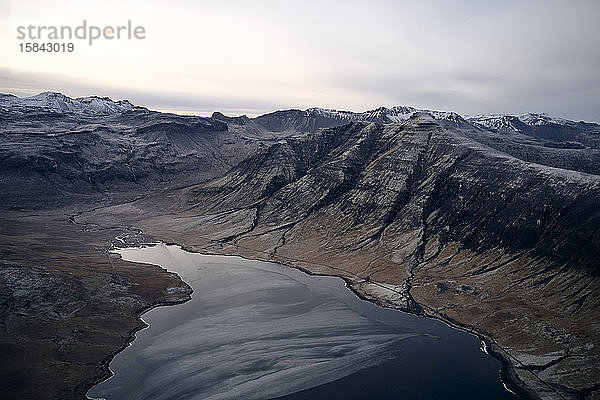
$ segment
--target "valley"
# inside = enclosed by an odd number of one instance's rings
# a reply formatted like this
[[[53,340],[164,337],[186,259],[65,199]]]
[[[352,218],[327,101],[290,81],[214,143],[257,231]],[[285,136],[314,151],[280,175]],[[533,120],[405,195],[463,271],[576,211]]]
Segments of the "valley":
[[[142,326],[136,316],[153,306],[186,301],[191,289],[175,276],[157,267],[125,262],[109,252],[115,247],[160,241],[179,244],[189,251],[279,262],[312,273],[342,277],[355,293],[384,306],[434,317],[484,338],[490,352],[503,361],[506,383],[523,397],[549,399],[599,398],[600,393],[599,290],[600,235],[600,125],[556,119],[542,115],[464,117],[454,113],[396,107],[356,113],[320,109],[286,110],[253,118],[214,114],[209,118],[166,114],[108,99],[71,99],[56,93],[44,93],[29,101],[4,95],[0,100],[1,225],[0,235],[3,350],[2,381],[12,383],[8,390],[21,398],[40,398],[31,382],[43,382],[49,398],[80,398],[93,383],[107,376],[107,361],[132,339],[132,333]],[[51,368],[61,371],[59,380],[54,379]]]

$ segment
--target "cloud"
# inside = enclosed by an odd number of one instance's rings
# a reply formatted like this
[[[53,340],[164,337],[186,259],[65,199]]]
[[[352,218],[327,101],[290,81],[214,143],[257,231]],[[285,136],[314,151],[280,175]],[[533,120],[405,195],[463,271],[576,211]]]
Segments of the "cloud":
[[[200,3],[183,0],[168,3],[132,1],[125,3],[112,0],[90,0],[84,5],[58,0],[53,8],[42,14],[31,11],[40,8],[36,0],[11,1],[11,18],[0,20],[0,27],[8,31],[7,23],[20,24],[33,20],[50,24],[58,20],[79,23],[84,17],[99,25],[130,18],[146,27],[147,39],[140,42],[99,43],[91,48],[79,46],[74,54],[37,55],[15,54],[17,43],[0,40],[0,45],[9,46],[9,61],[0,62],[3,91],[32,94],[44,90],[60,90],[72,95],[96,94],[127,98],[152,108],[207,113],[216,109],[233,114],[255,114],[282,108],[318,106],[359,111],[383,105],[405,104],[419,107],[451,110],[468,114],[498,112],[518,113],[528,111],[547,112],[569,118],[600,122],[600,49],[598,45],[600,2],[585,0],[573,2],[555,0],[505,1],[345,1],[306,1],[302,3],[271,1],[204,1]]]

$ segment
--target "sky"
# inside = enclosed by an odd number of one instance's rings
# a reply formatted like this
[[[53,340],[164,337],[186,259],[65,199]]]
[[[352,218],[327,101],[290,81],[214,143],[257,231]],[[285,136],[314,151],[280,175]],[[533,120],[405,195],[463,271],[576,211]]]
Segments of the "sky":
[[[96,95],[122,99],[157,110],[206,115],[218,110],[230,115],[257,115],[278,109],[320,107],[363,112],[380,106],[407,105],[414,107],[458,112],[462,114],[543,112],[575,120],[600,122],[600,0],[540,1],[484,0],[470,1],[333,1],[321,0],[237,1],[187,0],[73,1],[1,0],[0,11],[0,92],[26,96],[49,90],[58,91],[72,97]],[[52,41],[18,37],[18,26],[80,26],[84,22],[101,28],[125,25],[129,22],[144,29],[144,39],[95,40],[90,46],[87,40],[51,40],[55,43],[74,43],[74,52],[20,52],[20,44]]]

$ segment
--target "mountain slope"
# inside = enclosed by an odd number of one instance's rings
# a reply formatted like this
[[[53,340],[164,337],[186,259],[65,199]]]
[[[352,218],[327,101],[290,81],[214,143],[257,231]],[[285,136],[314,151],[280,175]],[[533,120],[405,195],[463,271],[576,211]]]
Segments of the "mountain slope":
[[[121,192],[162,190],[166,187],[196,183],[222,174],[253,152],[276,141],[278,137],[249,138],[238,132],[229,130],[228,125],[216,119],[160,113],[131,105],[125,101],[117,102],[96,98],[71,99],[63,95],[44,93],[33,98],[11,100],[0,107],[0,205],[4,208],[54,207],[68,204],[82,197],[101,199]]]
[[[521,383],[521,390],[550,398],[575,398],[591,389],[600,376],[598,352],[588,350],[599,347],[596,310],[599,304],[600,220],[599,202],[600,177],[527,163],[470,139],[472,131],[419,113],[402,124],[355,123],[299,139],[289,139],[241,163],[223,177],[183,190],[175,219],[185,229],[179,232],[172,217],[164,216],[135,221],[143,229],[203,251],[230,253],[280,261],[316,272],[345,276],[354,291],[387,305],[437,316],[487,336],[493,349],[513,364],[512,377]]]

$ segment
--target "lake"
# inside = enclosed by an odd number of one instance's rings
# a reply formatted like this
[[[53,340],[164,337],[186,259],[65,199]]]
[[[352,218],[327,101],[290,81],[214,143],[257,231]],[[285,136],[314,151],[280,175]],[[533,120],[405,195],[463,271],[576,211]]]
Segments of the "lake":
[[[176,273],[193,288],[192,300],[179,305],[155,308],[144,314],[143,319],[151,326],[138,332],[132,344],[116,356],[109,365],[115,376],[91,388],[89,398],[122,399],[304,399],[518,399],[515,395],[505,389],[500,379],[500,363],[481,350],[482,342],[475,336],[450,327],[440,321],[380,307],[359,298],[346,287],[344,281],[335,277],[313,276],[283,265],[228,256],[205,255],[186,252],[177,246],[160,244],[152,247],[118,249],[118,253],[126,260],[159,265]]]

